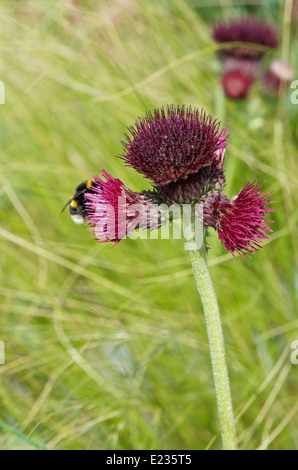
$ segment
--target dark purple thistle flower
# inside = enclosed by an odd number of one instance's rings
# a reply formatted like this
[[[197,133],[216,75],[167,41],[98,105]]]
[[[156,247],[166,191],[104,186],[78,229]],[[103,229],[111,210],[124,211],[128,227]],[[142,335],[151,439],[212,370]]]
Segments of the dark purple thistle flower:
[[[269,24],[261,18],[254,16],[246,16],[241,18],[233,19],[228,22],[220,21],[213,25],[213,38],[217,43],[239,42],[243,42],[260,45],[270,48],[278,48],[278,35],[277,28],[273,25]],[[265,51],[257,50],[248,46],[240,46],[238,47],[226,47],[220,51],[220,55],[226,55],[254,59],[260,59],[265,53]]]
[[[240,70],[232,70],[225,73],[222,78],[222,85],[227,96],[233,99],[241,99],[247,96],[252,85],[253,81],[248,75],[244,73]]]
[[[259,250],[261,241],[269,238],[265,231],[273,232],[266,224],[274,221],[263,219],[276,209],[265,207],[274,202],[268,201],[268,197],[271,193],[261,196],[260,189],[264,186],[255,181],[246,185],[239,194],[230,200],[228,197],[218,192],[214,192],[206,195],[202,202],[203,206],[203,220],[205,226],[214,228],[218,233],[219,238],[227,250],[230,251],[235,259],[234,252],[238,253],[241,257],[248,256]]]
[[[92,192],[86,193],[86,210],[88,214],[86,221],[88,228],[99,242],[113,242],[117,244],[129,233],[137,228],[144,229],[151,228],[150,223],[150,208],[153,202],[149,192],[139,193],[133,192],[128,188],[118,179],[114,178],[103,169],[101,173],[105,180],[94,175]],[[137,216],[138,225],[134,224]],[[158,229],[158,225],[153,227]]]
[[[135,125],[129,128],[131,136],[126,135],[127,140],[123,142],[124,152],[120,157],[125,160],[126,164],[153,181],[158,192],[166,201],[182,203],[197,200],[206,189],[202,188],[202,180],[206,182],[208,188],[219,180],[224,180],[222,167],[223,159],[217,157],[221,151],[221,157],[227,144],[227,129],[219,130],[220,124],[217,120],[212,121],[211,115],[207,116],[205,112],[194,108],[182,106],[168,106],[166,112],[163,108],[154,110],[154,114],[148,113],[137,121]]]

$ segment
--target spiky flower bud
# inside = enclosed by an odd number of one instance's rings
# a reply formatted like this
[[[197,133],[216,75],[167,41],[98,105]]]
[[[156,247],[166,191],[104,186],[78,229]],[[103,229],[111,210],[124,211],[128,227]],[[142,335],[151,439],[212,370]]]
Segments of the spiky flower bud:
[[[228,197],[218,192],[214,192],[205,196],[201,203],[203,204],[203,217],[205,226],[214,228],[218,233],[219,238],[227,250],[235,257],[234,253],[238,253],[241,256],[252,254],[260,248],[260,243],[265,239],[269,238],[265,231],[272,231],[267,224],[273,222],[264,218],[276,209],[266,207],[273,203],[268,200],[269,194],[261,196],[260,189],[264,186],[255,181],[246,185],[239,194],[230,200]]]
[[[220,123],[196,108],[181,106],[168,106],[166,111],[162,108],[154,110],[154,114],[148,113],[137,121],[135,125],[129,128],[130,136],[126,134],[126,141],[122,142],[125,152],[119,157],[124,159],[127,165],[131,166],[140,173],[152,180],[158,192],[166,201],[182,203],[198,200],[205,191],[216,185],[220,180],[223,185],[224,179],[222,166],[223,162],[224,150],[227,144],[227,129],[220,130]]]

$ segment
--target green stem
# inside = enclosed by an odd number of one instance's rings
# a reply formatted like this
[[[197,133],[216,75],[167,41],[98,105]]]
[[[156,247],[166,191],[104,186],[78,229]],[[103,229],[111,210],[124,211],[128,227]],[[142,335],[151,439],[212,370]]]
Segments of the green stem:
[[[206,322],[210,348],[211,358],[216,394],[220,426],[223,443],[224,450],[237,450],[236,438],[233,413],[231,396],[228,373],[225,357],[224,341],[219,309],[216,295],[208,269],[204,244],[199,249],[195,240],[193,227],[191,223],[184,225],[184,233],[187,243],[186,247],[189,251],[195,280],[202,301]]]

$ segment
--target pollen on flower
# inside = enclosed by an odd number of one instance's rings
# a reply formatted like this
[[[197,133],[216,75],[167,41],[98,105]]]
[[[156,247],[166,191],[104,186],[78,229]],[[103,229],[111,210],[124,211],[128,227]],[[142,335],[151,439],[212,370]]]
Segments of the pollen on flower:
[[[261,196],[260,191],[263,185],[256,181],[247,185],[231,200],[217,191],[206,196],[202,202],[203,206],[203,218],[204,224],[217,230],[219,238],[227,250],[231,252],[234,258],[236,253],[243,257],[254,253],[259,250],[262,241],[269,238],[266,232],[273,232],[266,224],[274,222],[271,220],[265,220],[269,213],[276,209],[267,206],[273,203],[267,199],[271,193],[266,195]]]

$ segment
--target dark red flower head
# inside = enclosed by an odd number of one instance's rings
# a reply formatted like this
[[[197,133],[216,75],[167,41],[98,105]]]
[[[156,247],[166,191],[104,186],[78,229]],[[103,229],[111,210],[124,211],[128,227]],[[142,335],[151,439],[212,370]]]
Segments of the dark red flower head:
[[[226,129],[219,131],[220,122],[215,121],[203,111],[182,106],[168,106],[166,112],[163,108],[154,110],[153,115],[149,112],[138,120],[135,125],[129,128],[132,137],[126,135],[127,141],[123,143],[125,152],[122,156],[127,165],[131,166],[158,185],[177,181],[197,172],[202,168],[210,165],[216,151],[226,147]]]
[[[236,42],[243,42],[260,45],[270,48],[278,48],[278,35],[277,28],[273,25],[269,24],[260,17],[252,16],[246,16],[239,18],[230,20],[229,22],[219,21],[213,25],[213,37],[215,41],[219,43]],[[242,46],[240,47],[228,47],[221,50],[221,55],[228,55],[240,57],[244,57],[254,59],[259,59],[264,55],[264,51],[257,50],[248,46]]]
[[[274,94],[278,93],[278,92],[281,87],[284,88],[293,80],[294,76],[294,70],[291,64],[280,59],[274,59],[271,64],[263,79],[263,87],[264,91],[270,94]]]
[[[225,73],[222,78],[222,85],[227,96],[233,99],[240,99],[246,97],[250,89],[253,82],[252,78],[251,78],[240,70],[232,70]]]
[[[93,181],[92,192],[85,193],[86,203],[85,205],[88,216],[85,220],[88,228],[99,242],[113,242],[117,244],[129,233],[137,228],[142,229],[151,228],[153,224],[150,225],[150,208],[153,201],[149,192],[137,193],[133,192],[128,188],[118,179],[114,178],[103,169],[101,173],[105,180],[95,176]],[[134,224],[137,216],[138,225]],[[159,224],[155,224],[153,228],[157,228]]]
[[[259,191],[263,186],[256,182],[248,184],[241,190],[239,194],[230,200],[228,197],[218,192],[214,192],[206,195],[202,202],[203,206],[203,218],[204,224],[217,230],[219,238],[227,250],[228,250],[234,255],[235,251],[242,257],[259,250],[261,241],[269,238],[265,231],[272,231],[266,224],[274,222],[272,221],[263,219],[276,209],[265,207],[274,202],[267,201],[269,194],[261,196]]]
[[[192,192],[192,200],[202,195],[192,191],[196,186],[201,185],[202,180],[214,181],[214,170],[218,171],[218,151],[222,153],[227,144],[227,129],[219,130],[220,124],[217,120],[213,121],[206,113],[195,108],[174,105],[167,107],[167,112],[163,108],[154,110],[154,114],[148,113],[137,121],[135,125],[129,128],[131,136],[126,135],[126,141],[122,142],[124,147],[124,154],[120,155],[128,165],[152,180],[161,196],[166,198],[166,193],[169,201],[180,202],[186,202]],[[191,189],[185,188],[189,182]],[[219,160],[223,163],[223,158]]]

